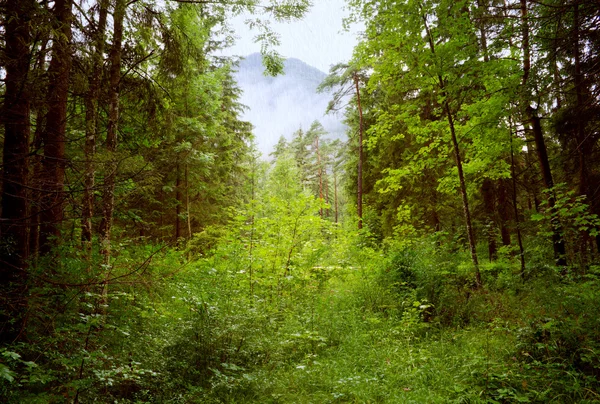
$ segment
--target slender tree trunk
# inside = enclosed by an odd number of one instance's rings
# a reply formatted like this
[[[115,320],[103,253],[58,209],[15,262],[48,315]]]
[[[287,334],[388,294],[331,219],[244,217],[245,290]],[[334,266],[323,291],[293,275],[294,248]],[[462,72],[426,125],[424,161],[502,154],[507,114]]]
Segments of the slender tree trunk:
[[[329,206],[329,185],[328,181],[329,177],[328,174],[325,178],[325,182],[324,186],[325,192],[325,201],[327,205],[328,206]],[[328,207],[326,209],[326,215],[329,219],[330,215],[330,208]]]
[[[40,179],[43,177],[41,164],[43,143],[42,139],[45,126],[44,122],[47,112],[47,107],[45,101],[39,98],[33,97],[31,109],[35,111],[35,130],[30,148],[30,152],[31,156],[29,160],[30,174],[28,182],[30,187],[28,195],[29,211],[29,256],[33,258],[37,257],[39,249],[39,226],[40,222],[39,218],[41,197],[41,183]],[[50,36],[48,33],[42,40],[35,65],[31,68],[33,72],[41,72],[46,70],[46,64],[48,49],[48,44],[50,41]]]
[[[517,194],[517,190],[516,171],[514,155],[513,144],[513,127],[512,120],[509,116],[510,134],[509,133],[510,148],[511,168],[512,190],[512,200],[514,212],[515,225],[519,249],[520,269],[520,274],[523,281],[525,280],[525,263],[524,250],[521,233],[520,226],[520,220],[518,207]]]
[[[36,128],[33,137],[32,145],[31,149],[33,154],[29,161],[31,176],[29,182],[30,189],[29,196],[29,203],[30,207],[29,214],[29,256],[35,259],[38,255],[39,249],[40,214],[42,195],[41,191],[42,187],[43,170],[42,165],[42,156],[39,151],[42,149],[44,126],[44,122],[46,114],[45,106],[39,105],[36,115]]]
[[[174,235],[175,239],[176,244],[181,236],[181,222],[180,218],[181,212],[181,193],[180,166],[178,163],[176,166],[176,179],[175,194],[176,204],[175,227],[175,233]]]
[[[544,182],[546,189],[550,190],[548,197],[548,207],[553,212],[555,205],[555,198],[552,189],[554,185],[541,125],[541,119],[535,113],[532,107],[527,107],[527,114],[531,124],[536,146],[536,151],[541,169]],[[551,220],[553,231],[552,239],[554,251],[554,256],[556,264],[560,266],[566,266],[566,251],[564,241],[562,237],[560,222],[554,216]]]
[[[487,36],[485,28],[484,19],[486,16],[486,8],[483,3],[488,0],[477,0],[478,9],[479,13],[479,23],[478,23],[480,34],[480,38],[481,50],[483,54],[484,58],[484,62],[489,62],[488,48],[487,43]]]
[[[110,266],[111,248],[111,232],[113,220],[114,204],[114,195],[117,170],[116,154],[117,148],[117,134],[119,115],[119,99],[121,68],[121,63],[123,32],[123,25],[125,14],[126,4],[126,0],[116,0],[113,16],[113,41],[111,50],[109,55],[110,63],[109,94],[109,111],[106,142],[106,149],[108,153],[110,162],[107,168],[104,181],[103,210],[103,216],[100,227],[101,251],[104,258],[105,265]]]
[[[579,27],[580,23],[579,18],[579,4],[578,0],[574,0],[573,9],[573,30],[574,70],[573,75],[576,94],[577,110],[581,113],[585,109],[583,92],[584,92],[582,76],[581,70],[580,39]],[[585,128],[586,122],[581,115],[577,119],[578,152],[580,161],[580,175],[579,194],[587,196],[589,193],[587,177],[586,156],[587,149],[586,144]]]
[[[588,203],[592,203],[592,193],[590,189],[587,157],[593,148],[585,132],[587,124],[585,100],[584,99],[584,94],[588,89],[584,87],[583,79],[581,69],[581,50],[579,8],[579,0],[573,0],[573,38],[574,60],[574,68],[573,77],[575,86],[577,109],[580,115],[577,118],[577,148],[579,160],[579,194],[585,196]],[[585,254],[590,236],[586,234],[582,234],[582,258],[586,256]],[[595,241],[600,242],[600,236],[597,236]],[[599,250],[600,253],[600,244],[598,244]]]
[[[87,245],[88,255],[91,251],[92,229],[92,222],[94,201],[95,167],[94,163],[96,146],[96,141],[98,130],[98,105],[100,93],[100,85],[103,68],[103,59],[105,44],[105,38],[109,0],[100,0],[99,5],[99,12],[98,23],[93,34],[93,47],[92,66],[89,86],[85,101],[86,117],[86,135],[84,152],[85,158],[84,187],[84,193],[82,203],[82,242]]]
[[[0,254],[0,306],[4,309],[0,310],[0,342],[9,343],[19,338],[25,326],[25,316],[27,300],[27,261],[28,257],[27,216],[28,207],[27,198],[28,162],[30,127],[30,104],[31,94],[28,83],[30,46],[32,42],[30,23],[36,8],[34,0],[5,0],[4,5],[4,30],[5,88],[2,118],[4,125],[3,171],[2,194],[2,208],[0,224],[1,247]]]
[[[445,104],[446,113],[450,130],[455,159],[458,172],[464,214],[470,248],[471,256],[475,271],[477,287],[481,287],[482,283],[477,254],[476,249],[476,243],[473,230],[468,201],[467,191],[460,154],[460,151],[456,135],[453,119],[448,102],[446,99]],[[440,83],[443,92],[444,90],[443,82],[440,76]]]
[[[319,140],[318,135],[315,140],[316,145],[317,161],[318,168],[319,188],[319,199],[321,207],[320,208],[319,213],[322,220],[323,217],[323,210],[322,206],[323,200],[323,183],[322,172],[321,159],[319,147]]]
[[[573,0],[573,34],[574,66],[573,76],[576,94],[577,109],[580,113],[584,112],[586,102],[584,98],[584,94],[588,89],[584,87],[583,75],[581,71],[581,43],[580,32],[581,24],[580,19],[579,0]],[[578,142],[577,146],[579,161],[579,194],[588,197],[588,201],[593,207],[594,203],[589,178],[587,158],[586,153],[590,153],[591,149],[589,140],[585,133],[587,121],[584,114],[577,117],[577,138]],[[596,248],[600,254],[600,235],[596,235]]]
[[[364,160],[363,145],[364,129],[363,114],[360,94],[358,74],[354,73],[353,77],[354,81],[359,115],[359,127],[358,162],[357,196],[357,206],[358,224],[358,228],[362,230],[363,224],[363,166]]]
[[[488,221],[492,227],[495,223],[494,218],[494,213],[497,209],[502,243],[505,246],[510,245],[510,234],[506,223],[508,219],[508,215],[506,207],[506,191],[504,181],[501,179],[497,181],[497,196],[498,203],[490,210],[486,210],[488,214]],[[480,18],[479,25],[481,49],[484,58],[484,62],[488,63],[490,61],[488,52],[486,27],[484,22],[487,15],[487,0],[477,0]],[[488,234],[489,246],[489,256],[491,261],[497,257],[495,233],[490,230]],[[489,188],[494,189],[493,184],[489,184]],[[484,192],[484,200],[487,198]],[[496,199],[492,196],[492,201]]]
[[[493,181],[487,178],[483,182],[480,190],[483,198],[483,203],[486,219],[486,229],[488,241],[488,254],[490,262],[497,259],[497,248],[495,226],[494,216],[495,208],[495,201]]]
[[[41,254],[48,254],[55,244],[51,239],[60,237],[60,226],[63,220],[64,212],[64,205],[66,198],[64,188],[66,161],[65,151],[67,110],[69,79],[71,68],[71,46],[72,0],[56,0],[54,4],[54,34],[52,49],[52,58],[48,71],[49,82],[47,103],[48,107],[43,138],[44,155],[42,159],[42,187],[42,208],[40,214],[40,225],[39,242]]]
[[[185,178],[186,192],[186,215],[187,221],[188,239],[189,241],[192,237],[191,218],[190,211],[190,207],[189,186],[189,167],[187,163],[185,166]]]
[[[536,147],[536,151],[545,186],[550,192],[548,196],[548,205],[550,210],[554,210],[555,200],[552,190],[554,185],[541,124],[541,120],[532,106],[526,100],[525,112],[533,133]],[[522,31],[523,65],[523,74],[522,83],[525,99],[528,99],[527,95],[528,91],[527,87],[531,66],[530,55],[529,32],[529,20],[527,4],[527,0],[520,0],[521,9]],[[552,238],[555,262],[560,266],[566,266],[565,245],[561,233],[560,224],[556,218],[552,219],[553,234]]]
[[[438,75],[439,88],[444,98],[443,104],[449,127],[451,136],[451,140],[458,174],[465,221],[471,256],[474,267],[476,279],[476,287],[479,288],[482,286],[482,282],[476,248],[476,245],[470,212],[467,192],[459,146],[456,134],[453,115],[451,110],[446,92],[446,86],[442,76]],[[423,20],[431,53],[435,55],[435,44],[425,15],[422,15]]]
[[[497,208],[499,220],[499,224],[502,243],[503,246],[507,246],[511,245],[511,238],[510,231],[507,225],[510,219],[508,210],[509,202],[507,198],[507,180],[503,179],[499,179],[497,185],[498,185],[497,190],[498,190],[497,195]]]
[[[337,174],[335,170],[333,174],[334,176],[334,194],[335,214],[335,223],[338,223],[338,199],[337,180]]]

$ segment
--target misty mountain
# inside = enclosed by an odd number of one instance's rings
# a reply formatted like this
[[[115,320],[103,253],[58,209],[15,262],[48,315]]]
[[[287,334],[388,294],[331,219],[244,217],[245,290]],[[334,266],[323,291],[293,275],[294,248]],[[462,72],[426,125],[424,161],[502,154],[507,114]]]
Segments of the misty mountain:
[[[297,59],[291,58],[284,62],[284,75],[273,77],[265,76],[260,54],[254,53],[241,61],[237,72],[234,76],[243,92],[240,102],[249,108],[243,115],[243,119],[252,123],[255,127],[254,132],[259,149],[266,158],[282,134],[289,140],[293,133],[300,128],[306,131],[314,120],[319,120],[330,134],[332,138],[345,137],[345,128],[340,115],[325,115],[326,108],[332,97],[330,93],[317,93],[316,88],[326,76],[325,73]]]

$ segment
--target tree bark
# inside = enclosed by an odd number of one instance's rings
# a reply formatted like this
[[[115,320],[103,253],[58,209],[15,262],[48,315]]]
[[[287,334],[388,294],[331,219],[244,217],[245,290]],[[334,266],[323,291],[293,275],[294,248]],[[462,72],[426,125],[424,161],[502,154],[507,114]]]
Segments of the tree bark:
[[[520,274],[523,281],[525,280],[525,263],[524,250],[521,233],[520,226],[520,222],[518,206],[517,195],[517,190],[516,171],[514,154],[513,145],[513,125],[512,120],[509,116],[510,134],[509,133],[510,148],[511,168],[512,190],[512,199],[514,215],[517,240],[519,248],[520,270]]]
[[[175,208],[176,212],[175,217],[175,229],[174,240],[176,244],[181,236],[181,221],[180,217],[181,213],[181,191],[180,166],[178,163],[176,166],[176,177],[175,194],[176,204]]]
[[[92,66],[89,86],[85,101],[86,117],[86,135],[84,151],[85,158],[84,187],[84,193],[82,203],[82,243],[87,244],[88,254],[90,250],[93,232],[92,227],[93,208],[94,204],[95,166],[94,162],[98,129],[98,104],[100,92],[100,85],[103,68],[103,57],[105,45],[105,38],[109,0],[100,0],[99,5],[99,10],[98,23],[93,35],[93,47]]]
[[[545,186],[549,190],[548,199],[548,206],[551,212],[555,207],[555,198],[552,189],[554,185],[542,128],[541,125],[541,119],[537,116],[532,107],[527,107],[527,113],[532,129],[536,146],[536,150]],[[562,266],[566,266],[566,251],[561,228],[560,223],[557,218],[553,217],[551,221],[553,233],[552,238],[554,253],[554,258],[557,265]]]
[[[42,159],[42,199],[40,217],[39,245],[41,254],[48,254],[56,243],[51,238],[59,239],[60,235],[60,225],[63,221],[65,197],[64,187],[66,160],[65,152],[67,107],[70,71],[71,67],[71,44],[72,0],[55,0],[53,13],[54,21],[53,28],[55,33],[52,48],[52,58],[48,71],[49,82],[47,104],[48,109],[45,121],[45,129],[43,135],[43,143],[44,155]]]
[[[495,226],[494,216],[495,208],[495,201],[493,181],[487,178],[483,182],[481,188],[481,192],[483,199],[483,203],[485,214],[487,238],[488,238],[488,256],[490,262],[497,259],[497,248]]]
[[[545,186],[550,192],[548,195],[548,204],[550,211],[554,210],[555,200],[552,190],[554,185],[542,128],[541,123],[541,119],[531,105],[528,98],[528,90],[527,86],[531,68],[529,34],[529,21],[527,4],[527,0],[520,0],[521,9],[522,31],[523,67],[523,73],[522,84],[525,102],[525,113],[532,130],[536,147],[537,156]],[[552,221],[553,232],[552,239],[555,263],[560,266],[566,266],[565,247],[561,232],[560,225],[557,219],[553,218]]]
[[[467,192],[459,146],[456,134],[453,115],[450,107],[446,90],[446,84],[442,76],[438,74],[438,80],[439,88],[444,99],[443,105],[450,131],[451,139],[459,180],[460,190],[467,233],[472,261],[474,267],[476,280],[476,287],[479,288],[482,286],[482,282],[477,253],[476,248],[476,242],[473,229],[468,200],[468,196]],[[431,53],[435,55],[435,46],[433,38],[427,22],[426,16],[422,15],[423,20]]]
[[[360,95],[358,74],[354,73],[353,77],[354,81],[359,115],[359,131],[358,154],[358,168],[357,191],[357,205],[358,225],[358,229],[362,229],[363,225],[363,165],[364,161],[363,144],[364,129],[363,114]]]
[[[111,231],[113,222],[114,202],[114,197],[117,169],[116,155],[117,147],[117,134],[119,115],[119,100],[121,69],[121,63],[123,32],[123,25],[125,14],[126,4],[126,0],[116,0],[113,16],[113,42],[109,56],[110,64],[109,93],[109,111],[106,141],[106,147],[109,157],[109,163],[106,172],[104,181],[103,210],[103,216],[100,227],[101,251],[106,265],[110,265],[111,249]]]
[[[510,219],[508,210],[509,202],[507,196],[507,179],[499,179],[497,185],[497,208],[499,223],[501,238],[503,246],[507,246],[511,245],[511,237],[509,228],[508,223]]]
[[[334,170],[333,176],[334,174],[334,194],[335,214],[335,223],[338,223],[338,199],[337,180],[337,174]]]
[[[25,315],[27,300],[27,267],[28,251],[27,218],[28,204],[27,197],[28,163],[30,128],[30,107],[31,93],[29,89],[28,76],[30,68],[30,48],[32,41],[30,25],[36,6],[34,0],[6,0],[4,4],[5,10],[4,36],[5,42],[4,56],[5,60],[5,88],[2,118],[5,127],[3,156],[2,209],[0,224],[1,245],[0,256],[0,297],[3,309],[0,314],[0,342],[9,343],[18,339],[22,334],[25,324]]]
[[[573,36],[574,62],[574,68],[573,77],[575,86],[577,111],[584,112],[584,93],[581,69],[580,41],[579,26],[579,5],[577,0],[575,0],[573,6]],[[580,195],[588,196],[589,192],[588,185],[588,178],[586,158],[586,153],[588,151],[585,133],[585,129],[586,123],[584,118],[585,112],[582,115],[577,117],[577,132],[579,164],[579,191]]]
[[[451,137],[457,169],[458,173],[465,220],[472,261],[474,266],[476,278],[476,284],[478,288],[482,286],[482,282],[476,249],[476,243],[472,226],[472,222],[469,209],[468,198],[459,147],[455,131],[453,119],[447,99],[444,103],[449,126],[450,127]],[[440,76],[440,83],[442,91],[444,91],[444,85]]]
[[[186,199],[186,214],[187,224],[188,236],[188,240],[191,240],[192,236],[191,218],[190,209],[189,183],[189,167],[187,163],[186,162],[185,169]]]

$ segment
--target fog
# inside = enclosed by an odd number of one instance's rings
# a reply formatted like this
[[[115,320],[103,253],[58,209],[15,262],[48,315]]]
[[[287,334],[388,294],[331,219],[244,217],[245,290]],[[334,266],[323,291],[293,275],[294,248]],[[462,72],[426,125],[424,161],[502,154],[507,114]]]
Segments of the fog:
[[[274,146],[282,135],[289,139],[293,133],[300,128],[306,131],[314,120],[319,120],[332,137],[339,138],[344,136],[345,128],[341,121],[342,115],[325,115],[326,108],[331,98],[331,93],[317,93],[316,88],[327,75],[323,72],[297,59],[288,59],[285,63],[285,75],[273,78],[264,76],[260,56],[254,53],[240,63],[239,71],[235,76],[243,93],[240,102],[250,108],[243,114],[243,119],[251,122],[255,127],[254,132],[258,146],[264,157],[268,156]]]

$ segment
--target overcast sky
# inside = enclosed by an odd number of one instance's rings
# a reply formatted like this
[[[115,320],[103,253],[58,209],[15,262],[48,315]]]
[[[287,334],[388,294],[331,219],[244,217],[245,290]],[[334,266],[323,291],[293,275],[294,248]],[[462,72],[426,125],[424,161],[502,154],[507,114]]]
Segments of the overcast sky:
[[[281,45],[276,49],[285,57],[294,57],[328,74],[330,65],[350,60],[353,48],[357,43],[356,34],[343,32],[342,19],[348,15],[348,11],[344,10],[345,0],[313,0],[314,4],[305,18],[299,21],[288,23],[281,23],[271,22],[272,30],[280,34]],[[238,16],[231,21],[238,37],[235,46],[228,49],[226,53],[233,55],[245,56],[260,51],[260,45],[252,42],[256,33],[249,30],[244,23],[248,16]]]

